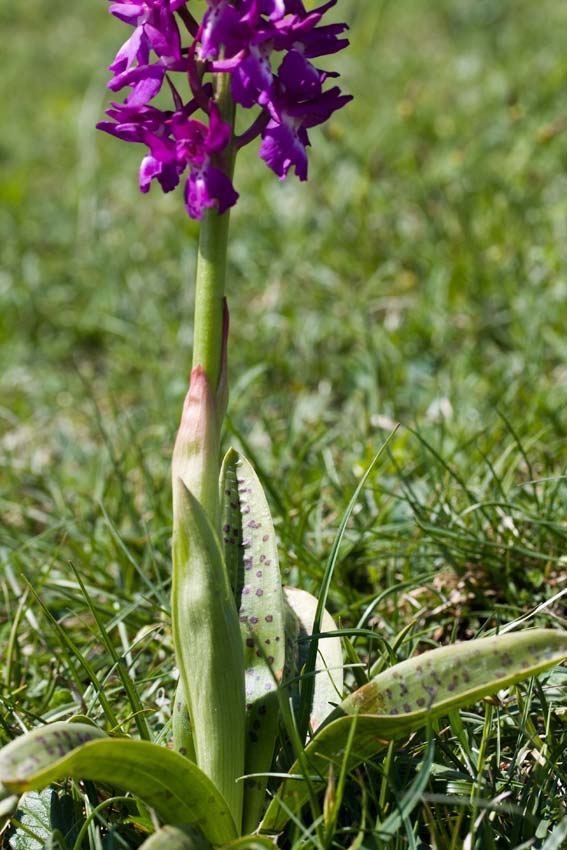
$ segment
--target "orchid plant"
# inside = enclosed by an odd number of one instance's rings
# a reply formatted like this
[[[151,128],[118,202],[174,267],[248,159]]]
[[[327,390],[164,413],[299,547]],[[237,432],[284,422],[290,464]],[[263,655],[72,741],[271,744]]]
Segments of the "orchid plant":
[[[230,209],[239,198],[232,179],[237,150],[259,139],[260,158],[282,180],[293,170],[300,181],[307,178],[308,129],[324,122],[351,99],[326,82],[338,74],[318,69],[311,61],[346,47],[345,23],[322,23],[336,0],[309,10],[302,0],[205,0],[124,0],[110,5],[112,15],[134,28],[110,66],[112,91],[129,90],[123,103],[113,103],[99,128],[121,139],[145,145],[139,176],[141,192],[147,192],[154,178],[166,193],[176,188],[185,175],[184,202],[188,215],[201,221],[195,300],[193,368],[173,455],[172,627],[179,681],[175,696],[171,748],[123,736],[115,729],[98,729],[85,717],[49,724],[11,742],[0,753],[0,818],[6,822],[16,809],[21,794],[69,776],[129,790],[145,813],[145,849],[270,848],[289,822],[308,804],[323,847],[341,806],[341,783],[334,779],[383,750],[389,743],[431,723],[437,717],[543,671],[567,658],[567,638],[562,632],[537,629],[513,632],[432,650],[383,669],[345,696],[340,633],[324,607],[348,518],[373,467],[363,476],[338,530],[317,599],[298,588],[282,588],[275,531],[261,483],[247,459],[231,448],[221,462],[221,428],[228,398],[227,375],[228,312],[224,293]],[[157,96],[172,98],[170,110],[154,104]],[[250,121],[240,133],[235,128],[247,122],[237,111],[252,110]],[[320,816],[319,795],[326,786],[325,806]]]

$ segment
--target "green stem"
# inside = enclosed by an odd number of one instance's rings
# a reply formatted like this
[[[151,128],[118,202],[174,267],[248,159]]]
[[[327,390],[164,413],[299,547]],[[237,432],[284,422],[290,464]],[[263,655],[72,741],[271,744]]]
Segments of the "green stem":
[[[196,287],[194,321],[193,369],[200,364],[207,375],[213,392],[217,390],[221,373],[223,334],[223,302],[225,291],[227,250],[230,217],[229,210],[220,217],[215,210],[205,209],[201,223],[196,273]],[[222,119],[229,124],[233,133],[235,116],[235,107],[230,95],[229,86],[230,74],[218,74],[216,80],[216,100]],[[231,178],[234,170],[235,151],[231,144],[216,164],[222,168]]]
[[[196,284],[194,326],[193,368],[200,364],[208,376],[212,390],[216,391],[220,380],[223,337],[223,302],[225,290],[227,248],[229,225],[229,211],[220,216],[213,210],[206,210],[201,225],[196,275]]]

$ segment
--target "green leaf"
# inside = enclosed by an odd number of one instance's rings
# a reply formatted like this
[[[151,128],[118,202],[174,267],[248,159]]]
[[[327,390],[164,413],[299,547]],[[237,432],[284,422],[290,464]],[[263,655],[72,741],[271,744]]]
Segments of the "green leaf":
[[[192,761],[196,762],[196,756],[190,717],[182,681],[180,680],[177,685],[174,700],[174,705],[172,725],[172,742],[174,750],[178,752]]]
[[[267,779],[259,775],[270,771],[278,729],[279,711],[277,696],[277,682],[282,680],[285,658],[284,606],[275,533],[268,504],[259,480],[248,461],[231,448],[225,457],[221,473],[222,534],[226,564],[238,610],[244,656],[246,712],[246,745],[245,772],[252,777],[245,779],[243,831],[256,829],[264,802]]]
[[[73,848],[80,832],[85,823],[83,812],[82,804],[77,796],[67,791],[61,791],[58,793],[53,793],[51,801],[51,826],[54,831],[58,831],[65,839],[69,847]]]
[[[176,654],[190,717],[197,763],[218,788],[229,805],[235,822],[240,826],[243,797],[243,783],[236,781],[244,774],[244,664],[237,613],[218,539],[203,509],[191,493],[181,484],[178,491],[173,538],[172,618]]]
[[[180,827],[166,825],[150,836],[141,846],[139,850],[212,850],[211,844],[198,829],[190,826]]]
[[[0,781],[8,792],[14,794],[43,788],[53,782],[67,777],[103,783],[132,792],[153,809],[163,821],[176,825],[189,823],[199,827],[208,840],[215,844],[221,844],[236,838],[236,828],[227,804],[211,781],[198,767],[182,756],[163,747],[144,741],[108,738],[103,732],[85,724],[56,723],[35,730],[9,744],[0,751]]]
[[[25,795],[20,804],[15,816],[25,829],[18,828],[9,840],[9,847],[13,850],[42,850],[51,837],[52,833],[50,812],[51,813],[52,792],[48,789],[41,792],[31,792]]]
[[[343,689],[343,657],[340,637],[323,638],[319,634],[315,670],[315,679],[309,723],[310,732],[314,732],[328,716],[334,705],[341,700]],[[310,644],[308,639],[312,632],[319,600],[307,592],[298,588],[284,587],[285,603],[293,614],[287,623],[286,641],[289,651],[296,654],[294,658],[288,660],[289,674],[298,676],[306,663]],[[321,633],[338,631],[332,616],[325,610],[321,622]]]
[[[336,713],[388,715],[388,726],[395,730],[413,729],[418,718],[425,720],[430,713],[438,716],[452,709],[468,704],[557,664],[567,656],[567,633],[541,629],[505,634],[434,649],[389,668],[346,698]]]
[[[506,634],[435,649],[391,667],[345,699],[329,718],[307,747],[305,753],[312,784],[321,788],[325,782],[330,764],[341,765],[347,743],[354,722],[356,731],[348,758],[348,770],[352,769],[377,753],[389,742],[426,725],[428,721],[453,709],[467,705],[556,665],[567,658],[567,633],[548,630],[529,630],[522,632]],[[284,780],[268,809],[261,825],[261,832],[276,833],[282,830],[292,813],[297,812],[308,798],[308,788],[297,761],[290,770],[291,778]]]
[[[175,827],[168,825],[158,830],[143,843],[139,850],[212,850],[212,846],[204,837],[200,831],[191,826]],[[236,839],[222,846],[221,850],[275,850],[276,846],[272,840],[266,837],[254,835],[248,835]]]
[[[275,850],[276,844],[271,840],[264,836],[252,835],[247,835],[227,844],[222,850]]]

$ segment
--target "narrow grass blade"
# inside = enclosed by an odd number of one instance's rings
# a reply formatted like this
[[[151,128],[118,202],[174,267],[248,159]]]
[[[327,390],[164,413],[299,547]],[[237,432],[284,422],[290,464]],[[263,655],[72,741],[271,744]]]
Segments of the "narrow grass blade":
[[[75,566],[71,565],[78,583],[90,612],[97,626],[98,631],[107,650],[114,663],[117,672],[122,682],[124,690],[128,697],[139,736],[145,740],[150,740],[151,734],[144,714],[144,710],[134,682],[124,664],[124,658],[119,656],[98,613],[96,607],[93,603],[78,571]]]
[[[388,841],[396,835],[402,825],[409,817],[412,811],[420,804],[427,785],[432,768],[435,748],[433,738],[430,738],[423,762],[421,766],[419,772],[397,805],[396,809],[386,818],[381,825],[376,827],[376,833],[382,841]]]
[[[384,748],[390,741],[404,736],[453,709],[467,705],[556,665],[567,658],[567,634],[563,632],[539,629],[486,638],[431,650],[388,669],[345,699],[306,748],[305,753],[310,770],[310,783],[319,775],[319,788],[324,785],[330,764],[341,765],[352,722],[356,722],[356,735],[348,760],[348,768],[352,769]],[[291,813],[298,811],[309,797],[308,783],[302,777],[299,761],[291,767],[290,774],[301,778],[285,780],[268,808],[262,824],[262,832],[272,833],[281,831]]]
[[[243,832],[256,829],[264,802],[267,779],[256,775],[270,772],[278,729],[277,683],[282,678],[285,660],[284,608],[276,538],[268,504],[258,477],[246,459],[231,448],[225,457],[221,473],[222,531],[225,559],[237,606],[244,654],[246,715],[245,773],[256,776],[245,779],[244,799]]]
[[[310,732],[315,731],[341,699],[343,691],[343,660],[340,636],[318,639],[318,650],[314,674],[315,678],[309,722]],[[285,604],[290,608],[296,622],[294,639],[296,655],[292,663],[288,662],[288,667],[293,666],[294,670],[292,675],[297,675],[305,667],[310,643],[309,638],[312,634],[318,603],[316,598],[302,589],[290,587],[284,587]],[[322,632],[337,632],[337,626],[329,613],[324,610],[321,625]]]
[[[0,782],[6,793],[17,794],[39,789],[66,777],[103,783],[130,791],[154,809],[161,819],[174,825],[192,824],[200,829],[208,840],[215,844],[225,843],[236,838],[236,828],[227,803],[208,777],[195,765],[175,752],[148,742],[128,739],[112,739],[96,728],[89,725],[59,722],[38,729],[10,743],[0,751]]]
[[[197,763],[225,797],[236,822],[240,827],[243,795],[242,783],[237,781],[244,772],[244,678],[243,655],[237,613],[218,539],[203,509],[191,493],[179,481],[173,540],[172,618],[175,646],[183,688],[189,710]]]
[[[567,816],[564,816],[559,822],[541,845],[540,850],[562,850],[565,848],[567,841]]]
[[[318,597],[318,602],[313,625],[313,632],[318,635],[320,632],[330,586],[339,555],[340,548],[346,529],[349,520],[367,480],[374,469],[378,461],[395,433],[395,430],[380,448],[363,475],[354,492],[342,518],[329,556]],[[309,726],[309,718],[311,713],[315,683],[313,674],[316,668],[318,647],[318,638],[311,640],[304,668],[304,681],[301,698],[301,708],[298,727],[301,737],[305,740]]]
[[[84,686],[71,660],[73,656],[79,663],[95,690],[96,696],[104,713],[108,728],[114,729],[119,726],[118,720],[106,695],[104,688],[91,664],[84,653],[77,647],[67,632],[57,621],[32,587],[28,585],[37,603],[41,608],[58,640],[61,651],[65,654],[68,668],[81,694],[84,690]]]

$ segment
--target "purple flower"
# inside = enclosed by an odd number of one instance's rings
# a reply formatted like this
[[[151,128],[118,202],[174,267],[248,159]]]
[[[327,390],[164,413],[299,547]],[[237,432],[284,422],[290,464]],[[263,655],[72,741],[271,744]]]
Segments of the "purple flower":
[[[233,42],[240,26],[240,16],[228,0],[207,0],[208,8],[204,16],[201,29],[199,55],[201,59],[211,58],[218,55],[221,46]]]
[[[308,129],[324,122],[331,114],[351,100],[335,86],[325,92],[326,80],[339,75],[315,68],[310,59],[336,53],[349,43],[342,35],[347,24],[321,24],[324,14],[336,4],[336,0],[327,0],[317,8],[307,12],[303,0],[207,0],[200,24],[192,15],[197,5],[185,0],[124,0],[110,3],[110,13],[135,29],[118,52],[110,68],[113,74],[109,87],[113,91],[131,89],[123,104],[113,104],[106,114],[110,117],[96,126],[125,141],[142,143],[146,148],[139,171],[140,190],[147,193],[155,179],[166,193],[176,188],[185,172],[184,203],[190,216],[201,219],[204,209],[213,207],[221,214],[238,200],[227,169],[236,149],[261,135],[260,156],[281,180],[293,169],[300,180],[307,179]],[[230,92],[233,102],[244,108],[259,107],[248,128],[237,137],[220,116],[209,74],[230,74]],[[167,82],[173,98],[173,110],[167,111],[149,105]],[[183,44],[179,24],[189,33],[188,43]]]
[[[248,55],[237,66],[234,70],[231,77],[231,96],[235,102],[247,108],[251,107],[256,103],[265,106],[269,101],[273,93],[274,81],[270,58],[272,50],[272,43],[268,40],[261,43],[250,45]]]
[[[338,86],[326,92],[322,92],[322,84],[329,75],[319,72],[298,51],[289,51],[279,68],[277,94],[269,105],[270,119],[262,134],[262,143],[260,147],[260,156],[281,180],[285,178],[290,168],[294,166],[297,177],[303,181],[307,179],[307,158],[306,147],[310,144],[307,129],[322,123],[335,111],[351,100],[351,96],[341,95]]]
[[[222,121],[216,103],[211,103],[208,125],[191,117],[196,108],[195,102],[174,113],[146,106],[133,106],[129,101],[125,104],[115,104],[107,113],[115,122],[100,122],[97,127],[123,140],[145,144],[150,151],[142,158],[139,174],[140,188],[145,194],[149,191],[152,181],[156,179],[164,191],[168,192],[176,188],[184,171],[189,167],[189,173],[185,187],[185,204],[190,217],[201,219],[204,208],[216,206],[220,215],[237,201],[238,196],[229,177],[212,161],[226,149],[230,139],[230,127]]]
[[[126,86],[132,86],[132,92],[128,100],[133,105],[147,103],[159,92],[167,70],[185,70],[185,64],[182,59],[180,35],[175,17],[174,11],[184,5],[187,0],[130,0],[130,2],[114,3],[110,6],[110,12],[123,21],[135,26],[134,32],[126,42],[122,45],[109,69],[114,72],[114,76],[107,86],[115,92]],[[158,64],[150,64],[148,59],[152,50],[159,59]]]
[[[212,103],[209,118],[210,122],[208,127],[200,122],[177,114],[173,118],[173,134],[176,140],[176,158],[179,163],[187,163],[191,169],[185,188],[185,205],[190,217],[201,219],[204,208],[217,206],[219,215],[235,204],[238,196],[229,177],[219,168],[212,164],[212,157],[225,149],[230,139],[230,127],[222,121],[216,104]]]

